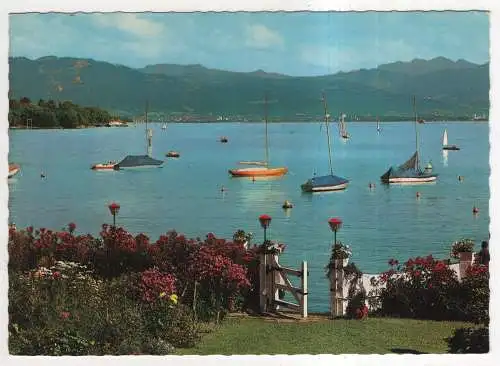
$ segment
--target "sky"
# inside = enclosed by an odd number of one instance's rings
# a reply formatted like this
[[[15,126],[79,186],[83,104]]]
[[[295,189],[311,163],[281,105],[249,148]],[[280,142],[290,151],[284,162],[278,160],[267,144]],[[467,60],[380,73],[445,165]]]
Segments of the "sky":
[[[10,15],[10,56],[22,56],[33,59],[45,56],[88,58],[137,68],[159,63],[198,64],[211,68],[246,72],[260,70],[298,76],[319,75],[375,67],[381,64],[418,58],[428,59],[443,56],[453,60],[462,59],[481,64],[489,61],[489,18],[486,12],[343,12],[315,13],[307,12],[287,13],[281,12],[267,13],[96,13],[71,15],[58,13],[39,14],[31,13]]]

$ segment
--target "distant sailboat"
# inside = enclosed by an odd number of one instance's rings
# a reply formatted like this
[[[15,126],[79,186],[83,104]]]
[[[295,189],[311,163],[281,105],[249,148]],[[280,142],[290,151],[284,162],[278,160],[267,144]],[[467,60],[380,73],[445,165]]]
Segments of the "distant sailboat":
[[[165,122],[162,127],[162,130],[166,130],[167,129],[167,125]]]
[[[420,165],[419,149],[418,120],[416,110],[416,106],[415,97],[413,97],[413,105],[415,117],[415,122],[416,150],[412,157],[403,164],[397,167],[392,167],[381,176],[381,181],[388,184],[395,183],[421,183],[434,182],[439,175],[432,173],[432,165],[429,163],[422,172]]]
[[[339,122],[340,136],[345,140],[346,140],[350,138],[350,136],[348,132],[347,132],[345,119],[346,115],[343,113],[342,112],[341,117]]]
[[[229,173],[234,177],[279,177],[285,175],[289,170],[285,167],[270,167],[269,160],[268,127],[267,104],[267,96],[266,94],[264,103],[265,103],[265,162],[251,161],[241,162],[238,164],[247,165],[256,165],[256,167],[231,169],[230,168]]]
[[[125,157],[122,161],[114,165],[113,169],[115,170],[136,168],[151,167],[158,167],[162,165],[163,161],[152,158],[152,129],[148,129],[148,104],[146,104],[145,119],[145,123],[147,146],[147,155],[129,155]]]
[[[377,133],[380,133],[381,131],[380,122],[378,116],[377,118]]]
[[[447,129],[445,128],[443,135],[442,149],[445,150],[460,150],[460,148],[458,146],[454,145],[448,145],[448,138]]]
[[[326,130],[327,135],[328,147],[329,166],[330,174],[309,179],[306,183],[302,184],[301,187],[304,192],[310,192],[331,191],[342,190],[346,188],[349,182],[347,179],[333,175],[332,161],[331,146],[329,130],[329,115],[327,111],[327,105],[325,96],[323,93],[322,98],[324,109],[324,119]]]

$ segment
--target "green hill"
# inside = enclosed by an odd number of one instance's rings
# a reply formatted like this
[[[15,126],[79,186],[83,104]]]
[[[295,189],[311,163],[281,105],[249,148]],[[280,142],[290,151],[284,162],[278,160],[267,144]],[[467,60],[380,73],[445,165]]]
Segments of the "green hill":
[[[142,114],[147,99],[153,112],[208,115],[262,115],[262,98],[267,91],[270,101],[269,112],[270,116],[293,117],[298,114],[321,114],[320,93],[326,91],[331,115],[337,115],[341,112],[363,116],[409,116],[411,112],[410,96],[416,94],[419,115],[437,114],[449,117],[488,113],[489,105],[489,64],[479,65],[462,60],[455,62],[442,57],[426,61],[417,59],[410,62],[398,62],[379,66],[373,69],[365,69],[322,76],[308,77],[295,77],[265,72],[261,70],[248,73],[209,69],[199,65],[178,65],[166,64],[150,65],[140,70],[90,59],[61,58],[49,56],[34,60],[20,57],[9,58],[10,72],[10,98],[28,97],[32,100],[69,100],[80,105],[101,107],[113,113],[132,115]]]

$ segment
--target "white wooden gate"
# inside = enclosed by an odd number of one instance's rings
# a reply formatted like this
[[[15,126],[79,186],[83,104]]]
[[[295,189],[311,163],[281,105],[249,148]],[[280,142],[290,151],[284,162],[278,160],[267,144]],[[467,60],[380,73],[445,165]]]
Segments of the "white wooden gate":
[[[285,267],[279,264],[279,256],[276,254],[260,254],[260,261],[259,275],[260,279],[260,308],[261,312],[276,312],[280,307],[284,307],[298,311],[303,318],[308,317],[308,273],[307,262],[303,261],[300,270]],[[291,293],[296,301],[296,303],[279,299],[279,290]],[[298,276],[301,280],[301,287],[294,287],[288,276],[290,275]]]

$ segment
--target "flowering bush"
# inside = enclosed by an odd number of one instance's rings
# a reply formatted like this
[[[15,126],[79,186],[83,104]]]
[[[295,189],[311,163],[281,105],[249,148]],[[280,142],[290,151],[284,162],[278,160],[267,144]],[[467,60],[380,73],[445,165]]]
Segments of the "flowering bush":
[[[401,265],[396,259],[389,260],[390,269],[382,273],[373,285],[386,285],[378,291],[380,311],[382,315],[441,320],[462,320],[469,321],[487,316],[489,295],[487,271],[483,268],[471,267],[465,279],[460,283],[455,272],[441,260],[437,260],[430,255],[426,257],[411,258]],[[477,308],[481,315],[477,314],[472,310]]]
[[[195,281],[199,284],[200,293],[205,301],[205,306],[208,305],[208,309],[214,309],[218,321],[221,313],[224,308],[229,309],[231,300],[242,291],[250,287],[250,283],[246,275],[246,269],[241,265],[235,263],[228,257],[220,253],[217,247],[206,245],[200,248],[195,255],[193,255],[190,267],[190,272]]]
[[[473,265],[467,269],[465,278],[463,278],[460,287],[461,296],[466,300],[464,306],[465,313],[467,314],[467,320],[472,321],[475,323],[488,326],[489,322],[489,304],[490,300],[489,277],[489,266],[481,265]]]
[[[474,241],[470,239],[462,239],[457,241],[452,244],[451,252],[451,256],[454,258],[459,258],[459,253],[464,252],[473,252],[474,245]]]
[[[160,298],[170,298],[171,295],[175,293],[175,277],[170,274],[160,272],[157,268],[152,268],[154,269],[149,269],[141,273],[140,283],[141,299],[146,302],[151,303],[155,301]]]
[[[45,229],[9,230],[9,269],[11,285],[10,300],[14,310],[10,320],[23,329],[27,327],[41,327],[45,329],[51,324],[64,321],[66,327],[78,323],[80,328],[84,322],[89,333],[87,339],[95,339],[94,353],[105,352],[116,354],[125,350],[136,352],[144,351],[141,341],[128,342],[132,337],[130,329],[152,329],[151,324],[158,326],[158,316],[169,316],[168,321],[178,321],[171,317],[182,316],[177,308],[193,309],[206,320],[211,320],[239,307],[258,307],[258,248],[245,249],[241,241],[229,242],[209,233],[205,239],[189,239],[172,231],[163,235],[155,242],[151,243],[148,236],[141,234],[135,236],[121,228],[103,225],[99,237],[76,234],[76,224],[70,223],[66,228],[58,232]],[[186,344],[193,344],[197,333],[190,315],[183,311],[184,333],[176,341],[168,339],[174,330],[157,329],[157,336],[173,345],[181,344],[181,338],[186,338]],[[285,245],[278,245],[277,249],[282,251]],[[119,294],[121,301],[110,293]],[[167,313],[160,309],[166,305]],[[78,280],[78,275],[86,280]],[[100,289],[91,289],[95,285]]]

